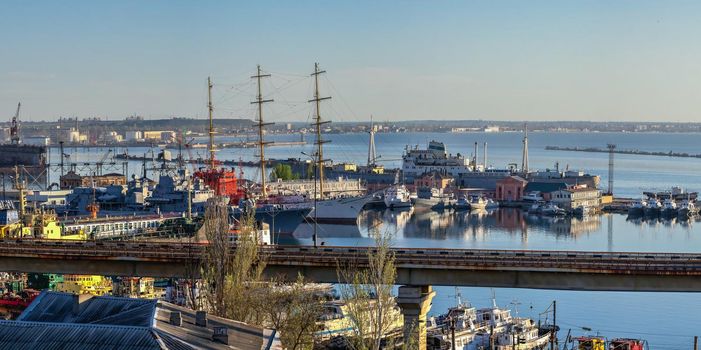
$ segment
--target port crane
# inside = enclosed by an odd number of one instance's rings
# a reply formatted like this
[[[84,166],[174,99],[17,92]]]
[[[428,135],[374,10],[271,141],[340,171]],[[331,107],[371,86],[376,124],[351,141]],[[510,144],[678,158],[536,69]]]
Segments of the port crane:
[[[15,114],[12,119],[11,124],[10,132],[11,138],[11,143],[14,144],[19,144],[20,142],[20,138],[19,133],[20,129],[19,122],[19,115],[21,107],[21,102],[18,102],[17,109]]]

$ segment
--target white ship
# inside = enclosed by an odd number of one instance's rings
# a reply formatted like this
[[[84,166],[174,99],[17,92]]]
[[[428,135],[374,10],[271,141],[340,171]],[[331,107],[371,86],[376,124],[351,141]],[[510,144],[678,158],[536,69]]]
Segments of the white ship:
[[[459,153],[455,155],[447,153],[444,143],[437,141],[430,141],[427,149],[419,149],[417,145],[413,148],[406,148],[403,156],[402,171],[407,182],[411,183],[417,178],[424,174],[436,171],[457,178],[461,175],[471,172],[473,170],[468,159]]]
[[[397,185],[389,187],[385,190],[384,195],[384,201],[387,208],[391,209],[408,208],[412,207],[412,205],[410,197],[410,193],[404,185]]]
[[[500,350],[525,349],[542,349],[550,339],[550,331],[543,329],[539,329],[533,319],[512,317],[510,310],[497,307],[495,302],[491,308],[476,309],[468,304],[463,304],[459,302],[457,306],[449,309],[448,313],[428,320],[427,325],[428,338],[427,349],[441,349],[452,348],[451,342],[455,342],[455,350],[476,350],[490,348]],[[454,340],[451,332],[451,327],[455,327]]]

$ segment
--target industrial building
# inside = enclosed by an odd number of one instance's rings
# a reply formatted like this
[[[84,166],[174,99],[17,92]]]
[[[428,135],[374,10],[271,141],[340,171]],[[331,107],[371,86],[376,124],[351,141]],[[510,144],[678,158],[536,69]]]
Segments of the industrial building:
[[[205,312],[192,310],[165,302],[151,299],[137,299],[44,291],[25,309],[15,321],[0,320],[0,342],[4,348],[20,350],[27,349],[140,349],[144,350],[179,349],[215,349],[274,350],[281,349],[279,335],[275,330],[251,326],[243,323],[209,315]]]

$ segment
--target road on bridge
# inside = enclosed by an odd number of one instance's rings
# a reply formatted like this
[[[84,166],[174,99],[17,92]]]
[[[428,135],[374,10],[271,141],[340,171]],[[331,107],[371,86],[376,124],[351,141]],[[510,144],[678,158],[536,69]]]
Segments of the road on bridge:
[[[701,253],[659,253],[506,250],[445,249],[393,248],[398,272],[397,284],[422,285],[476,286],[589,290],[674,291],[701,292]],[[0,240],[0,271],[39,272],[164,277],[188,277],[188,271],[198,271],[190,267],[199,265],[199,257],[205,248],[204,244],[108,241]],[[261,246],[261,252],[266,262],[266,274],[294,280],[299,272],[311,281],[339,283],[338,266],[361,268],[368,267],[368,247]]]

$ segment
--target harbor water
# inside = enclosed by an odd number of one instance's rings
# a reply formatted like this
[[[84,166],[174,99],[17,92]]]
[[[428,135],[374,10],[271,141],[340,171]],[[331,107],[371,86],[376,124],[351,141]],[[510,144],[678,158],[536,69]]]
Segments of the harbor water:
[[[319,225],[319,238],[329,245],[369,245],[373,243],[368,233],[375,229],[394,234],[393,245],[397,247],[474,248],[615,251],[694,252],[701,251],[701,221],[629,220],[625,215],[608,214],[580,219],[535,217],[514,209],[501,209],[496,211],[477,213],[461,212],[367,211],[361,214],[358,225]],[[558,323],[561,327],[561,338],[571,329],[573,335],[598,334],[609,337],[626,337],[647,339],[651,349],[691,349],[694,335],[701,335],[701,294],[687,293],[595,292],[510,289],[495,289],[498,305],[511,308],[514,313],[535,318],[555,299],[558,303]],[[529,133],[530,169],[553,169],[558,161],[561,169],[581,170],[601,176],[601,187],[606,189],[608,178],[608,155],[604,153],[545,151],[545,146],[605,147],[607,143],[615,143],[619,149],[632,149],[697,153],[698,134],[592,133]],[[479,158],[481,162],[483,142],[488,142],[488,164],[500,169],[521,161],[522,133],[402,133],[398,134],[380,133],[376,135],[377,152],[386,167],[399,167],[404,146],[416,145],[423,149],[430,140],[444,141],[449,152],[471,156],[475,141],[479,143]],[[614,194],[620,197],[639,198],[642,191],[667,189],[678,185],[691,191],[701,190],[701,159],[627,155],[616,154]],[[325,157],[340,162],[364,163],[367,158],[368,134],[333,134],[324,136],[332,142],[325,145]],[[265,153],[272,158],[305,158],[300,152],[313,153],[311,137],[307,137],[309,144],[297,146],[269,147]],[[491,305],[492,292],[489,288],[461,288],[462,297],[478,307]],[[437,287],[437,295],[433,302],[432,313],[442,313],[455,303],[455,289],[451,287]],[[279,237],[282,244],[311,244],[311,226],[302,224],[291,237]],[[255,149],[244,149],[225,149],[217,153],[220,159],[255,160]],[[105,148],[77,149],[79,161],[97,160],[105,153]],[[299,135],[272,135],[269,140],[298,141]],[[141,174],[141,162],[129,162],[129,173]],[[244,169],[247,178],[260,178],[254,169]],[[130,154],[143,155],[149,148],[129,149]],[[236,141],[240,139],[221,137],[217,142]],[[205,150],[196,150],[193,155],[206,157]],[[58,150],[53,149],[51,159],[58,159]]]

